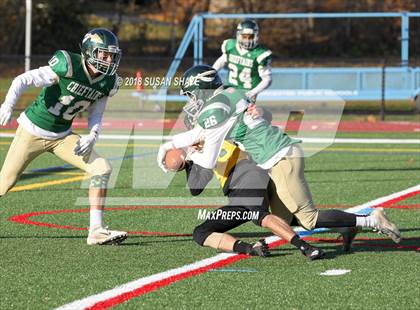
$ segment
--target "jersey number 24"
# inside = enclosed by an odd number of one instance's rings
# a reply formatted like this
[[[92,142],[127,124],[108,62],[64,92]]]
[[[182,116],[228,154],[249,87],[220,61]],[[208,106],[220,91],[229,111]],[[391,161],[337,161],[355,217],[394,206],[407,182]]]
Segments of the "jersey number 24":
[[[247,67],[244,67],[239,73],[239,68],[234,64],[229,62],[228,66],[229,70],[229,83],[234,86],[239,86],[238,83],[238,79],[239,77],[239,81],[243,84],[243,88],[247,89],[251,89],[252,87],[251,69]]]

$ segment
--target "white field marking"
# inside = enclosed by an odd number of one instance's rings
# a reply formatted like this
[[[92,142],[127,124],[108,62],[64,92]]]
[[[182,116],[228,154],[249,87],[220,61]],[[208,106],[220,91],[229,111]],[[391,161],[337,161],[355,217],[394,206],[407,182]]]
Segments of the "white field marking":
[[[331,269],[324,272],[320,273],[320,275],[331,276],[336,276],[346,274],[351,272],[351,270],[345,269]]]
[[[329,143],[331,142],[337,144],[420,144],[420,139],[372,139],[366,138],[362,139],[356,138],[298,138],[306,143]],[[165,140],[169,140],[173,137],[169,135],[164,136],[160,135],[122,135],[104,134],[99,136],[101,140],[125,140],[129,139],[136,140],[159,141]],[[13,138],[14,134],[3,133],[5,134],[0,134],[0,139],[1,137],[8,138]]]
[[[212,257],[183,266],[178,268],[172,269],[146,277],[140,278],[104,292],[93,295],[87,297],[59,307],[57,310],[68,310],[85,309],[94,305],[99,302],[102,302],[140,288],[143,286],[186,272],[195,270],[201,267],[207,266],[214,263],[239,254],[229,253],[223,253]],[[385,196],[365,203],[346,210],[348,212],[356,213],[374,206],[396,198],[412,192],[419,191],[420,189],[420,184],[402,191]],[[278,236],[270,236],[265,239],[268,244],[269,244],[280,239]],[[296,231],[303,231],[303,229],[301,228]]]

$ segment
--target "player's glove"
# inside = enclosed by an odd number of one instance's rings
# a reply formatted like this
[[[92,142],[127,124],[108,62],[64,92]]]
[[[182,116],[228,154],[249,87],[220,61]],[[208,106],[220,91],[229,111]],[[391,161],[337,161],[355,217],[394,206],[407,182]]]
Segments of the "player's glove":
[[[163,144],[161,144],[157,155],[157,162],[159,167],[166,173],[168,172],[168,171],[164,163],[166,153],[171,149],[175,148],[172,142],[173,141],[170,141]]]
[[[0,108],[0,124],[1,126],[5,126],[11,121],[12,117],[13,108],[5,104],[2,104]]]
[[[97,138],[97,134],[95,133],[91,133],[91,134],[81,137],[77,143],[76,142],[76,146],[74,149],[74,154],[78,156],[84,156],[88,154],[92,151],[93,147],[96,142]]]
[[[255,95],[250,91],[245,94],[245,95],[249,101],[249,102],[254,103],[256,102],[256,95]]]

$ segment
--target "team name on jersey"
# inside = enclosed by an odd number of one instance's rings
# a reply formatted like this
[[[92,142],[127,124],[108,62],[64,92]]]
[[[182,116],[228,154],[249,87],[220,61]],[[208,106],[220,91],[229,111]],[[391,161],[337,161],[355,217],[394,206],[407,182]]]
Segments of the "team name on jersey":
[[[104,94],[96,90],[86,86],[78,84],[77,82],[72,81],[72,82],[68,84],[67,89],[69,91],[72,93],[76,94],[76,95],[85,97],[88,99],[92,100],[96,100],[104,96]]]
[[[245,58],[237,55],[229,54],[229,62],[232,63],[237,64],[248,67],[252,67],[253,65],[253,60],[251,59]]]

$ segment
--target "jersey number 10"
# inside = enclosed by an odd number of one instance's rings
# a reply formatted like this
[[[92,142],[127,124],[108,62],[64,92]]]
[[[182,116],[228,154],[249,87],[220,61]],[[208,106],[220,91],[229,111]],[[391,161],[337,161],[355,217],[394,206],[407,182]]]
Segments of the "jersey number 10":
[[[73,102],[74,97],[70,95],[66,96],[63,96],[59,98],[59,102],[58,102],[53,106],[49,107],[48,111],[52,114],[56,116],[61,117],[66,120],[72,120],[78,112],[84,111],[90,104],[90,102],[88,101],[83,100],[79,101],[73,103],[72,100]],[[64,110],[63,107],[67,107]]]

